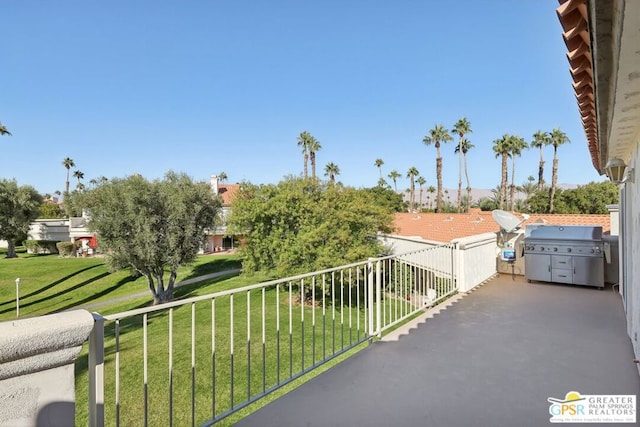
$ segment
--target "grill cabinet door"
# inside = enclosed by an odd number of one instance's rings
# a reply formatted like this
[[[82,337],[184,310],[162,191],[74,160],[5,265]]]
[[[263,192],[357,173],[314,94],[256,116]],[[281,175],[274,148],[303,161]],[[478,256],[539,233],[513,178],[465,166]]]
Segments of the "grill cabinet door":
[[[551,282],[551,255],[535,254],[528,253],[524,255],[525,261],[525,275],[528,280],[542,281]]]
[[[598,287],[604,287],[604,260],[600,257],[591,257],[573,256],[573,282],[574,284]]]

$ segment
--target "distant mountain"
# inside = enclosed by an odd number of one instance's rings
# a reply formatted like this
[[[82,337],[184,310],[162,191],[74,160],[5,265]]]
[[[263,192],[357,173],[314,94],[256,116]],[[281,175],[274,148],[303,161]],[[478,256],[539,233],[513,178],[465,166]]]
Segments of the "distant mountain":
[[[475,202],[483,198],[492,198],[493,196],[492,189],[472,188],[471,193],[472,200]],[[447,194],[444,190],[448,191],[449,200],[451,203],[455,203],[457,199],[457,187],[455,188],[443,188],[443,194],[444,200],[447,200]],[[580,185],[574,184],[558,184],[558,188],[565,190],[577,188]],[[423,188],[423,205],[428,205],[427,197],[432,195]],[[408,188],[402,192],[405,201],[409,201],[409,189]],[[524,193],[516,192],[516,199],[524,199],[525,195]],[[416,186],[416,202],[419,202],[419,188]],[[463,195],[466,195],[466,191],[463,187]],[[435,201],[435,192],[433,195]]]

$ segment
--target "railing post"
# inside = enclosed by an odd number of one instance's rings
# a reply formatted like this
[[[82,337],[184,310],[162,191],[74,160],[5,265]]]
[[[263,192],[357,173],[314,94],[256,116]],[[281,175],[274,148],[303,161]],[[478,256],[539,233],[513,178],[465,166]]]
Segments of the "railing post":
[[[367,284],[367,302],[368,308],[367,312],[368,316],[368,333],[371,338],[374,334],[374,312],[373,308],[374,304],[374,279],[373,262],[373,258],[369,258],[367,266],[368,277]]]
[[[94,326],[89,338],[88,370],[89,376],[89,397],[88,401],[89,407],[89,423],[90,427],[104,427],[104,318],[97,313],[92,313],[94,318]]]
[[[461,291],[466,291],[465,277],[464,255],[464,249],[460,243],[461,242],[455,242],[454,245],[456,257],[455,256],[456,264],[456,290]]]
[[[381,260],[376,261],[376,328],[377,336],[381,337],[382,324],[381,321],[381,278],[382,280],[381,271]]]

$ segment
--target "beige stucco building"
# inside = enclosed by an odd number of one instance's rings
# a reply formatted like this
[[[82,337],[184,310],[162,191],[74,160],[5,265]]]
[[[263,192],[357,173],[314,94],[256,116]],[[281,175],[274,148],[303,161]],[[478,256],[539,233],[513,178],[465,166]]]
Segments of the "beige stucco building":
[[[626,313],[628,332],[632,342],[636,358],[640,357],[640,263],[634,262],[640,253],[640,192],[635,170],[640,163],[640,0],[561,0],[557,10],[567,48],[571,75],[593,165],[600,174],[605,174],[620,187],[619,219],[620,251],[620,274],[619,289]]]

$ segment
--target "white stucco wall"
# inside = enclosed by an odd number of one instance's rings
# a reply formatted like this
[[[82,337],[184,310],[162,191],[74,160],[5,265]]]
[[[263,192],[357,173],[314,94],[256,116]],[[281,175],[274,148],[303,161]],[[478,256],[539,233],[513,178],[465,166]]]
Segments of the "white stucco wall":
[[[382,234],[377,237],[385,246],[389,248],[391,254],[400,254],[414,251],[424,249],[427,247],[431,247],[440,245],[444,243],[423,239],[420,237],[409,237],[394,235],[382,235]]]
[[[451,242],[456,244],[458,248],[459,281],[459,292],[467,292],[484,281],[496,274],[496,260],[497,238],[496,233],[486,233],[482,234],[454,240]]]
[[[69,226],[69,220],[65,219],[37,219],[30,224],[30,228],[28,234],[28,239],[33,240],[70,241]]]
[[[75,396],[74,362],[80,351],[83,343],[87,340],[94,324],[93,316],[86,310],[76,310],[50,315],[0,322],[0,426],[70,426],[74,424]]]
[[[640,191],[638,167],[640,163],[638,144],[628,164],[636,170],[634,182],[627,182],[621,187],[620,226],[620,243],[621,263],[620,272],[621,286],[626,287],[620,291],[624,295],[627,320],[627,328],[634,350],[636,358],[640,358],[640,263],[637,258],[640,253]],[[640,374],[640,363],[638,367]]]

